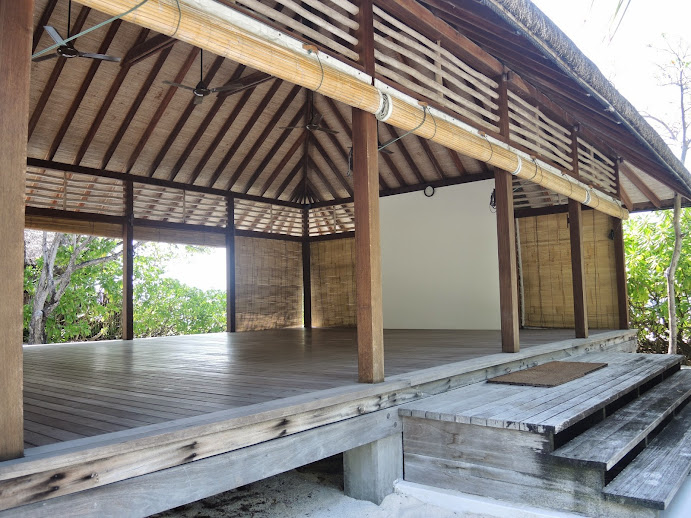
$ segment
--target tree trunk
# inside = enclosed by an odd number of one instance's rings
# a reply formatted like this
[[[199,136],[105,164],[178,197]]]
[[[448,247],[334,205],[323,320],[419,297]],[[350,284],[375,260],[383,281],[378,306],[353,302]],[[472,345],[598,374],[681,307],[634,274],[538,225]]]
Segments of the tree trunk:
[[[677,354],[677,321],[675,291],[675,275],[681,252],[682,238],[680,222],[681,212],[681,196],[677,193],[675,197],[673,220],[673,225],[675,237],[674,247],[669,268],[666,273],[667,281],[669,325],[669,337],[668,354]]]

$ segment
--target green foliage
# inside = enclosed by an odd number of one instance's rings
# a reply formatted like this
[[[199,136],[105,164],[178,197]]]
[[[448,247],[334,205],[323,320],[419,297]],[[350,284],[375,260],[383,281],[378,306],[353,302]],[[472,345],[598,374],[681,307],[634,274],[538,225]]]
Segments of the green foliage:
[[[674,234],[672,226],[672,210],[633,215],[625,224],[625,238],[631,325],[639,330],[639,342],[641,351],[663,353],[667,351],[669,335],[668,324],[668,301],[665,272],[668,267],[674,244]],[[684,239],[679,265],[676,274],[676,297],[679,332],[678,337],[678,351],[691,360],[691,241]],[[683,236],[691,236],[691,209],[682,209],[681,226]]]
[[[148,243],[137,247],[134,264],[134,303],[135,337],[141,337],[218,332],[225,330],[225,292],[217,290],[204,291],[164,276],[166,266],[170,261],[183,260],[183,253],[206,253],[205,249],[198,247],[178,247]],[[75,272],[67,289],[56,309],[46,322],[46,335],[48,343],[62,343],[72,341],[117,339],[121,337],[122,279],[122,259],[83,268]],[[80,258],[80,262],[106,255],[121,247],[121,241],[109,239],[96,239]],[[41,271],[42,258],[34,265],[26,265],[24,277],[25,302],[30,302]],[[72,246],[64,246],[59,249],[55,268],[58,273],[66,265],[72,250]],[[31,305],[24,304],[24,340],[28,339],[28,326],[31,316]]]

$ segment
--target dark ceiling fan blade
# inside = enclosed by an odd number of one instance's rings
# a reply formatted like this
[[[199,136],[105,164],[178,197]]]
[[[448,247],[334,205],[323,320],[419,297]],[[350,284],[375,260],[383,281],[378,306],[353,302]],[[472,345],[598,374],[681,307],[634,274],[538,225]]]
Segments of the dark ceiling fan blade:
[[[288,126],[284,127],[279,127],[279,129],[305,129],[305,127],[303,126]]]
[[[80,52],[79,55],[80,57],[103,60],[106,61],[117,62],[121,61],[121,58],[103,54],[93,53],[84,53]]]
[[[391,150],[386,148],[379,148],[379,151],[382,153],[386,153],[384,154],[391,155],[395,153]]]
[[[50,53],[42,55],[32,59],[32,62],[40,62],[45,61],[51,59],[57,58],[58,56],[59,55],[54,52],[50,52]]]
[[[338,131],[329,129],[319,126],[313,129],[316,131],[321,131],[329,134],[333,134],[334,135],[339,133]]]
[[[46,32],[53,40],[53,41],[59,45],[67,45],[67,44],[54,27],[50,26],[44,26],[44,28]]]
[[[200,105],[203,101],[204,96],[195,95],[194,97],[193,104],[196,105]]]
[[[167,85],[192,91],[196,90],[194,89],[196,88],[192,87],[178,83],[173,82],[169,81],[163,81],[163,83]]]

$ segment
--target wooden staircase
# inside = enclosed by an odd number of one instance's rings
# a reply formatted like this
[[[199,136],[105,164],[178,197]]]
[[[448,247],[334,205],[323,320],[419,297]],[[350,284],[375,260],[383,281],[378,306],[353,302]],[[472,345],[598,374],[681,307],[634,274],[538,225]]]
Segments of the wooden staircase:
[[[627,353],[584,354],[573,361],[606,362],[608,366],[569,383],[549,388],[479,383],[406,405],[398,411],[403,418],[404,462],[404,480],[517,503],[603,517],[658,516],[669,504],[691,470],[691,406],[684,406],[691,397],[691,370],[680,370],[681,356],[651,355]]]

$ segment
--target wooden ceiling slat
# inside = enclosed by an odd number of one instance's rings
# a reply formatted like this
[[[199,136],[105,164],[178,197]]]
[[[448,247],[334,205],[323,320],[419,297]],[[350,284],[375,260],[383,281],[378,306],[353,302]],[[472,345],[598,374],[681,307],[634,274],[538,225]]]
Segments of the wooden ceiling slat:
[[[180,171],[214,119],[225,101],[226,97],[220,97],[216,96],[213,105],[208,111],[191,138],[187,142],[185,147],[172,168],[168,175],[168,179],[172,181],[176,179]],[[231,76],[230,81],[238,79],[247,68],[243,65],[238,65]],[[192,184],[196,178],[190,180]]]
[[[205,152],[196,165],[189,178],[188,183],[194,184],[212,156],[228,132],[230,128],[248,101],[252,94],[252,90],[246,90],[240,98],[231,112],[224,122]]]
[[[295,85],[288,93],[282,103],[268,122],[261,133],[257,138],[243,160],[238,166],[226,186],[226,190],[232,190],[235,185],[245,171],[250,162],[255,157],[278,122],[286,112],[299,92],[302,87]],[[243,190],[246,193],[255,181],[258,175],[256,170]]]
[[[185,109],[179,117],[175,125],[152,163],[149,167],[148,176],[153,177],[161,163],[166,156],[177,137],[196,107],[200,105],[194,105],[194,98],[192,98]],[[204,77],[205,84],[210,84],[216,74],[224,61],[224,58],[219,56],[213,62]]]
[[[163,49],[160,53],[154,65],[150,70],[146,78],[118,130],[110,144],[105,154],[101,164],[101,169],[107,169],[107,166],[134,118],[144,99],[149,92],[154,81],[164,64],[172,49],[172,44]]]
[[[127,75],[131,67],[128,66],[121,67],[106,96],[102,101],[101,106],[82,143],[73,162],[75,165],[79,165],[85,155],[101,125],[112,103]],[[149,33],[149,29],[141,29],[135,42],[136,45],[144,41]]]
[[[424,183],[427,181],[421,173],[417,165],[401,140],[397,140],[394,144],[398,152],[400,152],[410,170],[415,176],[419,183]],[[392,138],[397,139],[400,137],[398,131],[393,126],[387,125],[386,126],[387,131],[391,134]]]
[[[58,0],[49,0],[38,21],[33,33],[32,54],[35,53],[41,38],[44,32],[44,26],[48,25],[51,16],[54,10]]]
[[[318,136],[314,135],[312,142],[314,147],[332,171],[334,175],[341,185],[348,193],[351,196],[353,196],[353,190],[345,178],[342,170],[338,168],[329,156],[325,149],[319,141]],[[336,195],[333,197],[336,198],[340,196]],[[345,166],[347,168],[347,161]]]
[[[127,161],[126,172],[130,173],[135,163],[155,129],[158,123],[165,112],[174,95],[179,89],[171,85],[167,90],[165,95],[148,124],[142,136],[138,139],[137,144],[134,150]],[[193,47],[187,57],[174,79],[173,82],[181,83],[189,71],[199,52],[199,48]]]
[[[269,177],[264,183],[259,194],[263,196],[298,150],[304,143],[304,142],[307,137],[307,133],[303,132],[293,144],[280,161]],[[304,114],[304,109],[296,114],[296,119]],[[285,130],[284,134],[291,131],[292,130]],[[291,126],[298,122],[292,122]],[[276,197],[278,197],[277,193]]]
[[[217,167],[207,185],[211,187],[215,185],[216,182],[224,171],[229,162],[237,152],[249,133],[260,118],[266,107],[281,86],[282,82],[278,80],[275,80],[268,91],[252,113],[247,122],[239,133],[232,145]]]
[[[90,67],[74,99],[56,135],[53,140],[46,158],[49,160],[53,160],[85,96],[93,80],[95,75],[103,61],[101,60],[92,60]],[[122,22],[121,20],[116,20],[110,25],[105,37],[98,49],[97,53],[106,54],[120,27]]]
[[[293,117],[288,123],[286,127],[277,139],[272,147],[258,166],[252,176],[243,189],[243,193],[247,193],[254,185],[268,165],[273,159],[292,132],[291,127],[295,126],[304,115],[304,107],[295,113]],[[301,135],[283,158],[277,167],[264,184],[260,191],[262,196],[266,191],[272,182],[286,164],[292,157],[295,151],[306,137],[303,131]]]
[[[40,97],[29,120],[28,133],[28,139],[30,139],[46,106],[67,61],[67,58],[57,57],[51,74],[41,93]],[[80,32],[90,11],[90,8],[82,7],[72,27],[72,33],[76,33]]]
[[[622,164],[619,166],[619,170],[656,208],[661,208],[662,203],[658,196],[644,183],[640,177],[627,167]]]

